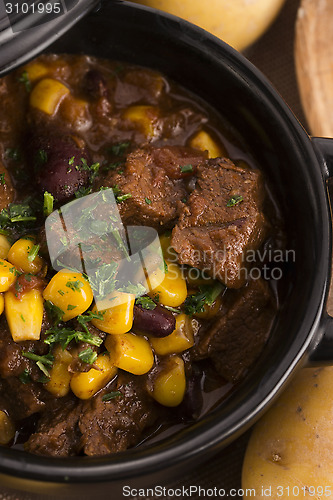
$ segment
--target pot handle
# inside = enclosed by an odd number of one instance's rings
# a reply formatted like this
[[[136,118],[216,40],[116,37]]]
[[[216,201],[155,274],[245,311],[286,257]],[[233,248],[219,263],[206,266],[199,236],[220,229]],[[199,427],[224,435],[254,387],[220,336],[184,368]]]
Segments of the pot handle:
[[[310,364],[317,365],[323,364],[332,365],[333,355],[333,318],[325,310],[321,323],[321,327],[323,334],[318,344],[314,346],[314,350],[310,353],[309,360]],[[328,194],[331,203],[331,210],[332,212],[333,200],[333,189],[330,190],[329,181],[333,181],[333,138],[311,137],[314,150],[320,164],[325,182],[327,182]],[[333,287],[333,281],[330,286]]]

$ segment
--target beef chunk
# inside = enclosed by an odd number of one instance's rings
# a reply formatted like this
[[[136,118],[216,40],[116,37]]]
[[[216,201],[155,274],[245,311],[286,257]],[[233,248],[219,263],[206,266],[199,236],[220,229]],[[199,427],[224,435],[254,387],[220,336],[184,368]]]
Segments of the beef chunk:
[[[15,192],[8,172],[0,160],[0,180],[1,178],[0,187],[0,210],[7,208],[8,205],[14,201]]]
[[[28,417],[33,414],[43,410],[45,407],[45,400],[49,399],[49,396],[41,384],[37,384],[33,382],[24,385],[17,377],[10,377],[1,381],[1,386],[0,391],[6,402],[6,408],[10,416],[15,420],[21,420]]]
[[[135,445],[140,441],[143,431],[156,420],[158,414],[158,410],[145,388],[143,379],[139,377],[134,378],[125,373],[118,377],[117,386],[116,390],[124,394],[104,403],[101,394],[85,403],[80,420],[79,425],[82,436],[81,442],[85,454],[90,455],[103,455],[124,450]]]
[[[171,245],[178,254],[179,262],[201,269],[211,276],[219,279],[230,288],[240,288],[246,281],[246,266],[244,260],[247,251],[257,249],[263,241],[265,236],[265,219],[260,210],[263,198],[263,190],[260,172],[237,167],[230,161],[220,158],[208,161],[197,169],[197,186],[190,195],[187,205],[182,206],[179,222],[173,230]],[[239,202],[232,205],[231,199],[241,197]]]
[[[125,224],[142,225],[158,228],[171,227],[176,219],[183,204],[182,200],[187,197],[186,181],[196,169],[197,165],[204,160],[206,154],[189,148],[171,146],[167,147],[139,149],[128,155],[123,174],[111,172],[106,179],[101,180],[102,185],[108,187],[117,187],[121,194],[131,194],[130,198],[119,204],[120,213]],[[182,172],[181,166],[191,165],[187,172]]]
[[[37,431],[29,438],[25,445],[25,449],[30,452],[39,455],[64,457],[78,455],[80,448],[80,434],[78,424],[81,411],[82,403],[70,398],[61,398],[50,403],[47,409],[42,415],[38,423]]]
[[[216,320],[197,346],[195,353],[197,357],[210,357],[219,373],[227,380],[236,381],[242,378],[248,369],[258,358],[268,337],[276,311],[273,298],[267,283],[261,279],[249,282],[242,290],[235,292],[236,297],[232,305],[223,316]]]

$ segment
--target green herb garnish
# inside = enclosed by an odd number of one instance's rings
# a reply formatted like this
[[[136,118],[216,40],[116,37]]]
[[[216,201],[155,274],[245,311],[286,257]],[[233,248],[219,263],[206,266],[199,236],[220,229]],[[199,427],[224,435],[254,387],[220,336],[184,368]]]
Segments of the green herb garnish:
[[[84,285],[84,283],[82,281],[78,280],[74,281],[69,281],[66,283],[66,287],[70,288],[71,290],[75,292],[76,291],[80,291],[80,287],[81,289]]]
[[[241,195],[234,195],[229,199],[227,203],[227,207],[231,207],[236,205],[242,202],[243,200],[243,196]]]
[[[182,173],[183,173],[193,172],[193,166],[191,164],[187,164],[183,166],[180,166],[180,169]]]
[[[53,212],[54,196],[46,191],[45,190],[44,195],[43,213],[46,218],[48,216]]]
[[[98,347],[102,344],[103,340],[99,337],[90,333],[89,331],[85,332],[75,330],[66,328],[53,327],[53,328],[47,330],[45,333],[47,336],[44,342],[49,345],[59,343],[64,351],[71,341],[74,340],[78,343],[80,342],[84,342]]]
[[[144,309],[150,310],[154,310],[156,308],[157,304],[149,297],[145,296],[141,296],[136,299],[135,303],[139,305]]]
[[[24,369],[24,370],[18,377],[21,382],[21,383],[26,384],[31,382],[31,380],[30,373],[28,369]]]
[[[124,143],[119,143],[114,145],[109,148],[110,152],[116,156],[123,156],[125,152],[128,148],[130,146],[130,142],[122,142]]]
[[[186,298],[184,305],[185,305],[185,313],[191,316],[196,313],[200,313],[204,311],[204,306],[206,305],[211,306],[220,294],[225,288],[224,284],[217,282],[213,285],[206,285],[200,286],[200,292],[196,294],[190,295]]]
[[[5,174],[6,173],[1,173],[0,176],[0,185],[6,185]]]
[[[18,79],[19,82],[24,84],[25,87],[27,92],[30,92],[31,90],[31,84],[28,73],[27,71],[23,71],[23,72],[19,78]]]
[[[41,371],[43,372],[46,377],[50,377],[48,370],[45,366],[52,367],[54,360],[54,356],[49,353],[49,354],[41,356],[35,354],[31,352],[22,352],[22,355],[27,358],[31,360],[36,362],[36,364]]]
[[[102,396],[102,400],[103,402],[107,402],[112,400],[118,397],[122,397],[123,396],[122,392],[118,391],[115,391],[108,393]]]
[[[90,348],[87,348],[79,353],[78,356],[81,361],[85,363],[92,364],[94,363],[97,358],[97,353]]]
[[[47,315],[49,319],[52,323],[53,325],[57,325],[60,321],[61,322],[65,313],[64,311],[47,299],[45,302],[45,308]]]
[[[27,258],[29,262],[33,262],[36,258],[38,254],[40,247],[40,245],[38,244],[32,246],[28,253],[28,257]]]
[[[145,197],[145,200],[146,204],[151,205],[152,202],[149,198]]]

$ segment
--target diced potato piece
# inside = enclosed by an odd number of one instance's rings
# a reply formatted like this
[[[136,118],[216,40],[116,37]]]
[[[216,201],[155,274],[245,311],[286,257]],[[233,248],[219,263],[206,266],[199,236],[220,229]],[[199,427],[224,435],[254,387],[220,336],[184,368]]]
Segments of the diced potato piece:
[[[165,368],[162,369],[153,380],[153,388],[152,395],[155,400],[161,404],[168,407],[174,407],[179,405],[183,400],[186,388],[186,382],[184,362],[179,356],[173,356],[167,361]]]
[[[141,131],[143,132],[147,139],[152,139],[156,135],[159,115],[158,108],[153,106],[143,105],[139,105],[135,106],[132,106],[126,109],[123,113],[123,118],[131,121],[138,126]]]
[[[0,259],[0,292],[6,292],[15,281],[18,273],[17,272],[16,268],[9,262],[3,259]]]
[[[208,151],[208,158],[214,158],[220,157],[226,155],[226,149],[221,146],[212,138],[210,134],[203,130],[201,130],[192,138],[190,142],[190,146],[196,149],[203,151]]]
[[[194,343],[194,338],[192,325],[191,320],[187,315],[182,313],[176,317],[176,326],[174,331],[169,335],[165,337],[161,338],[151,338],[150,342],[155,351],[159,355],[164,355],[182,352],[192,347]]]
[[[11,245],[6,236],[1,234],[0,235],[0,258],[3,259],[7,259],[8,253],[11,246]]]
[[[94,367],[87,372],[74,373],[71,379],[70,387],[74,394],[79,398],[85,400],[90,398],[105,386],[117,373],[117,369],[112,362],[109,355],[106,352],[98,356],[94,364]]]
[[[70,383],[72,375],[69,371],[69,366],[72,361],[73,357],[66,349],[62,350],[61,346],[59,346],[53,350],[54,360],[53,366],[50,371],[50,380],[45,384],[45,388],[51,393],[57,397],[63,397],[67,395],[70,389]]]
[[[12,291],[7,291],[5,294],[5,311],[6,317],[13,340],[17,342],[28,340],[39,340],[43,317],[43,298],[40,290],[33,289],[22,294],[19,300]]]
[[[149,286],[149,294],[152,298],[157,295],[159,298],[159,302],[163,305],[173,307],[178,307],[184,302],[187,296],[187,287],[185,278],[182,275],[181,269],[179,265],[166,261],[167,271],[162,282],[157,286],[152,285],[152,281],[150,277],[147,281]]]
[[[110,357],[114,365],[121,369],[122,369],[135,375],[141,375],[147,373],[152,367],[154,363],[154,358],[150,344],[144,337],[136,335],[132,333],[126,333],[119,335],[109,335],[105,341],[105,345],[110,354]]]
[[[49,71],[49,68],[44,64],[38,61],[33,61],[27,65],[22,70],[26,71],[30,82],[32,83],[41,78],[47,75]]]
[[[30,95],[30,105],[44,112],[49,115],[53,115],[57,110],[59,105],[66,95],[70,94],[70,90],[63,84],[59,81],[54,79],[49,78],[45,78],[40,80],[33,89]]]
[[[24,238],[21,238],[14,243],[10,248],[8,255],[8,261],[14,265],[17,269],[26,273],[36,274],[41,271],[44,264],[43,259],[34,253],[36,241],[34,237],[28,237]],[[37,249],[37,254],[38,252],[39,246]]]
[[[14,423],[11,419],[4,411],[0,411],[0,445],[5,445],[9,443],[14,437],[16,431]]]
[[[44,299],[52,302],[52,303],[63,311],[63,321],[68,321],[81,314],[89,308],[93,299],[93,294],[89,284],[82,274],[73,272],[66,270],[62,270],[57,273],[50,281],[44,291],[43,294]]]
[[[133,315],[135,299],[135,295],[121,292],[115,292],[109,296],[111,307],[110,307],[102,311],[98,311],[95,305],[92,311],[97,314],[99,312],[103,315],[103,319],[93,318],[91,322],[93,325],[102,331],[111,334],[120,334],[127,333],[132,328],[133,322]]]

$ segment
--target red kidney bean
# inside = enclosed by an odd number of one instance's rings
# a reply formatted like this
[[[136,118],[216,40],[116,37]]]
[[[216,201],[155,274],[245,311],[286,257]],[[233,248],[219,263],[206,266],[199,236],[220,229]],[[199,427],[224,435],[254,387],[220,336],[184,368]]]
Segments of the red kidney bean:
[[[89,170],[82,165],[82,157],[90,167],[90,159],[88,153],[84,148],[80,148],[70,136],[51,135],[36,137],[33,141],[32,157],[35,167],[37,184],[42,191],[47,191],[53,195],[57,201],[61,202],[73,196],[78,189],[86,185],[89,180]]]
[[[176,320],[172,313],[158,303],[154,309],[144,309],[141,305],[135,304],[134,309],[134,317],[132,330],[135,333],[161,338],[169,335],[175,330]]]

